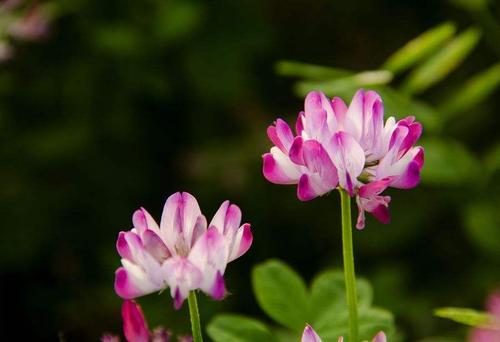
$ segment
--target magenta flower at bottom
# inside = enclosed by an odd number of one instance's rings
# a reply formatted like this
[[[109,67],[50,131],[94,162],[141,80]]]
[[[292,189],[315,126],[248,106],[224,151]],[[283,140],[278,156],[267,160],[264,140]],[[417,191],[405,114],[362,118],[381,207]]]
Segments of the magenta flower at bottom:
[[[476,328],[472,330],[469,336],[469,342],[487,342],[500,341],[500,290],[497,290],[492,293],[488,299],[486,306],[488,313],[492,316],[494,320],[489,328]]]
[[[310,325],[306,325],[302,335],[301,342],[322,342],[322,340],[319,336]],[[371,342],[387,342],[387,339],[385,334],[381,331],[382,332],[377,333]],[[339,337],[338,342],[343,342],[343,337]]]
[[[123,322],[123,332],[127,341],[130,342],[171,342],[171,332],[160,327],[155,328],[153,331],[150,331],[146,320],[139,304],[132,300],[123,301],[121,313]],[[101,342],[120,342],[120,336],[109,334],[104,334],[101,338]],[[177,342],[192,342],[192,336],[182,336],[177,338]]]
[[[223,276],[227,264],[244,254],[250,247],[253,239],[249,223],[241,225],[241,211],[237,206],[226,201],[221,206],[208,226],[206,219],[202,214],[195,198],[187,192],[172,194],[166,201],[159,226],[143,207],[135,212],[132,219],[134,228],[129,231],[118,233],[117,250],[121,257],[122,267],[116,270],[115,283],[115,291],[121,298],[130,299],[161,290],[169,286],[175,308],[179,309],[191,290],[200,289],[219,301],[225,294],[225,286]]]

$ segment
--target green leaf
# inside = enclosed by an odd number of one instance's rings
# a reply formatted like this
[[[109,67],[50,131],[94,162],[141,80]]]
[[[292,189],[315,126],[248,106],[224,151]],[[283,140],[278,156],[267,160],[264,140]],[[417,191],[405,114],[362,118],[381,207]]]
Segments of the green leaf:
[[[458,185],[462,186],[469,184],[477,183],[479,171],[480,163],[466,147],[458,141],[433,138],[434,139],[426,139],[422,141],[422,145],[425,149],[425,163],[422,172],[422,181],[433,184],[441,185]]]
[[[284,76],[299,77],[308,79],[321,80],[329,80],[341,77],[345,77],[353,74],[350,71],[343,69],[316,65],[299,62],[283,60],[278,62],[277,62],[275,67],[277,74]]]
[[[459,87],[452,97],[442,104],[440,110],[448,119],[458,113],[463,112],[473,107],[486,99],[500,84],[500,63],[497,63],[485,71],[478,74]]]
[[[266,341],[272,342],[277,340],[265,324],[255,319],[233,314],[222,314],[216,316],[209,324],[207,327],[207,333],[212,340],[216,342],[243,342]]]
[[[471,326],[487,328],[492,326],[491,325],[494,321],[493,317],[487,313],[467,308],[446,307],[442,308],[435,309],[434,314],[439,317],[449,319],[454,321],[460,323]]]
[[[392,80],[393,76],[391,72],[386,70],[376,70],[372,71],[366,71],[334,80],[324,81],[310,81],[296,82],[295,91],[299,96],[303,96],[310,91],[315,90],[319,90],[332,95],[344,97],[348,94],[354,93],[359,87],[372,87],[376,85],[383,85],[388,83]]]
[[[393,315],[389,312],[385,310],[376,308],[371,308],[367,309],[360,309],[358,321],[359,333],[360,340],[370,340],[380,331],[384,331],[387,336],[389,341],[392,341],[392,336],[395,332],[394,321]],[[313,327],[323,340],[329,340],[336,341],[341,336],[347,336],[349,331],[348,317],[348,313],[345,311],[331,317],[321,325],[317,324]]]
[[[392,71],[393,73],[397,73],[407,69],[419,61],[432,53],[441,46],[451,37],[452,37],[456,30],[456,26],[452,23],[446,22],[425,32],[416,38],[410,41],[400,49],[390,56],[382,68]]]
[[[410,74],[403,85],[403,90],[407,93],[420,93],[444,78],[459,65],[468,55],[477,44],[481,35],[479,30],[475,28],[471,28],[458,36],[446,45]]]
[[[493,256],[500,256],[500,216],[498,208],[498,200],[491,200],[489,201],[483,201],[470,204],[464,212],[464,220],[466,230],[472,242],[482,249],[481,250],[486,252]]]
[[[347,305],[345,297],[345,290],[344,275],[342,271],[338,270],[328,270],[316,276],[311,285],[310,313],[310,321],[313,326],[325,319],[329,319],[340,312],[347,312]],[[365,279],[357,278],[357,282],[358,305],[360,309],[368,308],[372,305],[373,292],[370,284]]]
[[[307,288],[300,276],[287,265],[277,260],[271,260],[257,266],[253,269],[252,276],[253,289],[260,307],[272,318],[283,325],[295,331],[302,331],[307,320],[308,307]]]

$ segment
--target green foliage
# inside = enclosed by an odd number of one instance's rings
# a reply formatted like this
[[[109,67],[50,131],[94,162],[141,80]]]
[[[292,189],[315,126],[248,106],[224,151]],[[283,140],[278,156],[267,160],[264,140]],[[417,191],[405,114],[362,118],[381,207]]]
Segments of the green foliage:
[[[469,54],[477,44],[481,35],[479,30],[475,28],[471,28],[466,31],[455,38],[447,44],[433,56],[413,71],[408,77],[403,86],[404,93],[420,93],[440,81],[458,66],[462,63],[462,62]]]
[[[500,83],[500,63],[497,63],[486,70],[478,74],[466,81],[467,82],[454,91],[453,95],[449,98],[441,105],[439,110],[448,117],[452,117],[454,114],[466,111],[482,102],[489,96],[490,96]]]
[[[446,307],[444,308],[439,308],[434,311],[435,315],[442,318],[446,318],[454,321],[460,323],[471,326],[478,327],[488,327],[491,323],[493,321],[493,317],[487,313],[467,308]]]
[[[298,332],[302,330],[307,319],[308,306],[307,289],[305,284],[298,274],[282,262],[275,260],[271,260],[267,262],[255,267],[252,273],[252,282],[256,298],[259,304],[268,315],[275,320],[285,326]]]
[[[230,314],[220,314],[214,318],[207,328],[207,332],[211,339],[218,342],[244,342],[267,341],[272,342],[278,340],[271,332],[265,324],[255,319],[238,315]]]
[[[460,142],[449,139],[428,138],[422,141],[422,145],[425,149],[426,164],[422,171],[422,181],[438,186],[441,185],[461,185],[474,184],[477,186],[479,178],[478,179],[480,163],[468,149]]]
[[[317,80],[328,80],[334,78],[344,77],[348,76],[353,73],[344,69],[320,66],[304,63],[292,61],[283,60],[276,63],[275,69],[278,74],[284,76],[298,77],[302,77]]]
[[[382,68],[398,73],[407,69],[424,58],[435,52],[439,48],[448,40],[452,37],[456,30],[456,26],[452,23],[444,23],[425,32],[416,38],[410,41],[388,58]]]
[[[466,231],[472,242],[481,250],[494,257],[500,257],[500,215],[497,200],[487,201],[481,200],[469,204],[464,211],[464,220]]]
[[[271,330],[274,337],[285,341],[293,339],[298,339],[307,323],[311,324],[324,341],[337,341],[339,336],[346,336],[348,332],[348,311],[345,295],[344,277],[342,272],[338,270],[328,270],[317,275],[312,282],[310,290],[308,290],[304,282],[298,274],[283,262],[276,260],[270,260],[255,267],[252,276],[254,292],[260,306],[273,320],[291,331],[279,327],[272,329],[265,329],[253,319],[246,318],[240,325],[245,332],[240,332],[238,327],[230,328],[228,332],[218,332],[226,325],[231,325],[227,315],[219,315],[209,324],[208,331],[210,336],[215,342],[226,341],[226,333],[242,336],[249,336],[253,334],[268,334]],[[370,284],[364,279],[357,279],[359,314],[359,326],[361,339],[370,339],[379,331],[383,330],[390,338],[394,337],[395,330],[393,317],[391,313],[385,310],[372,307],[373,292]],[[272,340],[269,334],[268,339]]]

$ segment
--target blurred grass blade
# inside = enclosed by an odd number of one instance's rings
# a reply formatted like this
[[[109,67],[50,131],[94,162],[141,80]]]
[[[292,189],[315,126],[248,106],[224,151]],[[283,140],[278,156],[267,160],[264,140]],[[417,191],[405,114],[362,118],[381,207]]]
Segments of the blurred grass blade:
[[[351,76],[341,78],[329,81],[309,82],[311,81],[298,82],[295,87],[296,93],[301,97],[310,91],[315,90],[320,90],[330,95],[343,96],[352,92],[352,90],[361,87],[368,87],[378,85],[383,85],[388,83],[392,80],[393,76],[391,72],[386,70],[378,70],[374,71],[367,71],[355,74]]]
[[[300,77],[308,79],[321,80],[329,80],[341,77],[352,75],[352,72],[344,69],[328,67],[304,63],[292,61],[283,60],[276,63],[275,69],[278,74],[283,76]]]
[[[432,53],[438,48],[444,44],[447,40],[453,36],[456,31],[456,26],[452,23],[446,22],[425,32],[409,42],[400,49],[390,56],[382,68],[397,73],[405,70]]]
[[[480,186],[481,182],[485,181],[485,177],[481,177],[482,173],[482,166],[473,153],[466,148],[462,142],[449,139],[431,138],[421,139],[421,144],[425,149],[426,166],[422,171],[422,182],[439,186],[458,186],[463,188],[468,185]]]
[[[407,93],[420,93],[444,78],[459,65],[468,55],[477,44],[481,35],[480,31],[475,28],[471,28],[458,36],[446,45],[439,51],[411,73],[408,77],[403,85],[403,90]]]
[[[496,325],[498,324],[492,316],[487,313],[467,308],[446,307],[442,308],[435,309],[434,314],[439,317],[449,319],[459,323],[467,325],[476,327],[489,328],[500,328]]]
[[[486,9],[488,4],[487,5],[488,0],[450,0],[450,2],[456,6],[461,8],[467,11],[474,12]]]
[[[484,100],[497,88],[500,83],[500,64],[499,62],[485,71],[478,74],[469,80],[463,85],[459,89],[454,95],[441,106],[440,111],[448,118],[456,114],[467,110],[471,108]]]
[[[493,175],[496,172],[500,170],[500,143],[496,143],[486,155],[484,160],[484,164],[489,175]]]

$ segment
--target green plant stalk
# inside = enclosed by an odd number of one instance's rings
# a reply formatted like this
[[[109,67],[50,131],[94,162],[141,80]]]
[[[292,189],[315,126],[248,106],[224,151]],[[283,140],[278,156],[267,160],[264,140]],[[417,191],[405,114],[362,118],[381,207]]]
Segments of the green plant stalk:
[[[201,329],[200,319],[197,300],[195,291],[191,291],[189,294],[188,299],[190,317],[192,332],[193,342],[201,342],[203,341]]]
[[[349,194],[344,190],[339,188],[341,200],[342,233],[344,272],[346,292],[346,296],[349,314],[349,342],[358,342],[358,317],[357,294],[354,261],[352,234],[351,211],[351,200]]]

